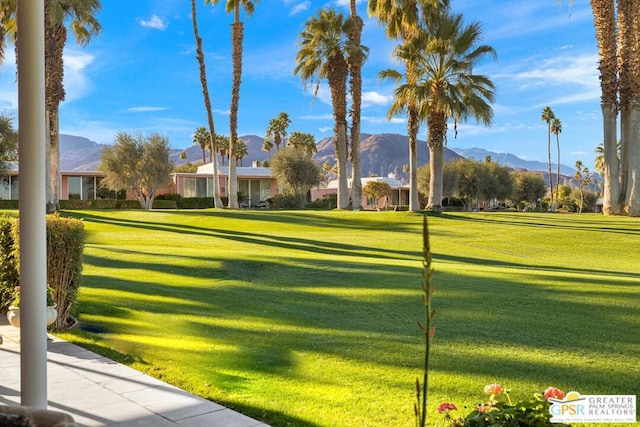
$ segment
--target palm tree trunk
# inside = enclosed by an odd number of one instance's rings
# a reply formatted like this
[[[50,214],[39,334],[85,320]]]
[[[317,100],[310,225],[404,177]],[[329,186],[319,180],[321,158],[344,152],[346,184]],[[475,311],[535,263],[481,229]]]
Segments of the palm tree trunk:
[[[445,113],[431,110],[429,111],[427,120],[428,124],[428,134],[427,139],[430,155],[430,174],[429,197],[427,208],[435,212],[442,212],[442,206],[443,176],[444,166],[443,145],[447,127]],[[437,103],[435,101],[432,105]]]
[[[618,87],[617,74],[617,58],[615,18],[615,6],[613,0],[591,0],[593,14],[600,59],[601,87],[602,94],[601,105],[603,116],[603,143],[605,158],[604,178],[605,182],[603,198],[603,211],[605,215],[617,215],[622,213],[620,195],[619,169],[617,151],[617,91]]]
[[[233,51],[232,55],[233,63],[233,74],[232,93],[230,117],[230,133],[228,189],[229,202],[228,207],[232,209],[239,209],[239,204],[237,195],[238,187],[236,171],[236,165],[235,146],[237,139],[237,122],[239,103],[239,94],[242,70],[242,52],[243,30],[243,23],[236,21],[232,26],[232,39]],[[236,19],[238,19],[238,5],[236,5]]]
[[[361,111],[362,79],[361,73],[362,65],[362,57],[356,55],[350,58],[351,92],[352,102],[351,117],[352,121],[351,132],[351,150],[352,172],[352,184],[351,197],[353,210],[360,210],[362,206],[361,162],[360,143]],[[357,15],[356,6],[356,0],[350,0],[350,7],[351,19],[354,23],[354,27],[349,37],[354,46],[360,46],[363,23],[362,19]]]
[[[547,122],[548,126],[548,169],[549,185],[549,189],[551,208],[552,211],[555,211],[553,198],[553,189],[554,189],[552,176],[552,172],[551,167],[552,167],[551,160],[550,141],[551,129],[550,131],[551,122],[549,121]]]
[[[628,143],[627,158],[628,170],[626,174],[627,178],[626,195],[627,199],[625,208],[628,215],[633,216],[640,216],[640,51],[636,48],[630,52],[629,63],[629,68],[630,91],[632,95],[629,121],[631,123]],[[631,32],[635,35],[636,39],[640,36],[640,14],[638,1],[634,1],[632,11],[629,15],[631,19]]]
[[[205,106],[206,108],[210,133],[212,152],[216,152],[216,136],[212,111],[206,76],[206,71],[202,46],[202,41],[198,33],[195,0],[191,0],[192,11],[192,15],[194,34],[196,42],[197,58],[199,65],[200,76]],[[213,187],[214,203],[214,208],[222,208],[223,206],[220,196],[219,189],[219,184],[217,158],[214,155],[213,162],[213,176],[212,183]]]
[[[626,193],[629,168],[629,161],[628,157],[629,147],[632,137],[631,106],[631,98],[632,94],[631,87],[630,64],[632,53],[632,43],[631,22],[633,13],[632,0],[618,0],[618,18],[617,22],[618,26],[618,55],[617,60],[618,70],[618,84],[620,119],[620,175],[621,191]],[[628,193],[626,196],[628,201]]]
[[[407,123],[409,144],[409,181],[410,191],[409,210],[412,212],[416,212],[420,210],[417,174],[418,163],[417,158],[417,137],[419,129],[418,116],[417,110],[413,107],[408,107],[408,119]]]
[[[555,191],[555,202],[557,205],[558,201],[559,192],[560,170],[560,148],[559,137],[559,133],[560,132],[556,133],[557,151],[557,159],[558,157],[557,166],[556,184]]]

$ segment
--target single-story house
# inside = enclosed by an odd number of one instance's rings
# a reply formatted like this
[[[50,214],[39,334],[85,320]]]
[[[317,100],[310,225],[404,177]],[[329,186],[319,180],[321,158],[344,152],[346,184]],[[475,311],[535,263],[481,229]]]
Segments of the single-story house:
[[[378,206],[374,206],[374,201],[363,193],[361,201],[363,208],[367,209],[377,209],[378,207],[408,205],[409,203],[409,186],[404,184],[396,178],[394,174],[390,174],[386,177],[367,177],[361,178],[362,189],[371,181],[378,182],[386,182],[391,188],[391,196],[386,199],[378,200]],[[314,201],[323,197],[329,194],[337,194],[338,184],[338,180],[331,180],[325,188],[317,188],[311,190],[311,200]],[[348,186],[349,192],[351,192],[352,184],[352,179],[348,179]]]

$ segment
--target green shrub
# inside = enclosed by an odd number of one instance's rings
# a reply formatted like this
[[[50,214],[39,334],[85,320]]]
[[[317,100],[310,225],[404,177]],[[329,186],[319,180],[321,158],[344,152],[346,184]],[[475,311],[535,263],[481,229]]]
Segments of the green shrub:
[[[57,215],[48,215],[46,220],[47,236],[47,267],[48,283],[54,290],[54,295],[57,305],[58,316],[53,326],[54,329],[65,329],[69,324],[81,282],[82,264],[82,256],[85,238],[84,225],[81,220],[73,218],[61,218]]]
[[[272,197],[272,201],[275,209],[298,209],[298,201],[295,195],[288,194],[284,193],[280,193]]]
[[[158,199],[154,200],[152,208],[155,209],[176,209],[177,207],[177,202],[174,200],[156,200]]]
[[[60,205],[60,209],[71,210],[82,210],[91,208],[92,200],[87,200],[72,199],[68,200],[59,200]]]
[[[17,210],[19,206],[19,201],[17,200],[0,200],[0,209],[13,209]]]
[[[120,200],[116,201],[116,208],[119,209],[141,209],[141,207],[140,203],[136,200]]]
[[[82,254],[84,247],[85,232],[82,220],[71,218],[62,218],[55,214],[46,216],[47,266],[47,284],[53,288],[58,315],[56,321],[52,326],[53,329],[61,330],[69,326],[79,287],[81,283],[82,261]],[[19,242],[19,221],[15,220],[12,232],[13,242]],[[16,268],[19,272],[19,257],[15,257]],[[18,253],[19,245],[15,243],[16,253]]]
[[[16,253],[14,246],[14,241],[12,231],[16,219],[3,214],[0,218],[0,312],[5,313],[12,302],[14,295],[14,289],[19,284]]]
[[[198,209],[213,208],[213,197],[193,197],[191,198],[182,198],[176,202],[179,209]]]
[[[315,201],[307,203],[306,206],[307,208],[320,209],[333,209],[337,207],[337,194],[333,193],[329,194],[325,194],[321,199],[316,199]]]
[[[164,193],[166,194],[161,194],[156,197],[155,200],[168,200],[179,201],[183,198],[182,197],[179,193]]]

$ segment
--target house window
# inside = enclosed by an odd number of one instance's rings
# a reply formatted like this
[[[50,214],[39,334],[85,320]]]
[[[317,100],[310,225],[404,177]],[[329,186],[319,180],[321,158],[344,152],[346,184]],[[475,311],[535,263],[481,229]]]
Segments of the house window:
[[[206,197],[207,193],[207,179],[205,178],[196,178],[196,184],[195,182],[196,190],[196,197]]]
[[[183,195],[186,198],[192,197],[196,197],[196,183],[195,178],[184,178],[183,184],[184,188]]]
[[[81,188],[82,190],[82,182],[81,177],[75,176],[70,176],[68,179],[68,196],[69,200],[80,200],[82,193]]]
[[[19,196],[19,177],[17,176],[12,176],[10,182],[11,180],[11,199],[14,200],[18,200]]]
[[[210,178],[206,178],[207,182],[207,191],[206,196],[209,197],[213,197],[213,177],[208,177]]]
[[[271,181],[269,180],[260,180],[260,200],[258,201],[265,201],[266,199],[271,197]]]
[[[10,176],[0,176],[0,199],[4,200],[8,200],[11,199],[11,181]]]
[[[96,192],[95,177],[82,177],[82,200],[91,200],[96,199]]]

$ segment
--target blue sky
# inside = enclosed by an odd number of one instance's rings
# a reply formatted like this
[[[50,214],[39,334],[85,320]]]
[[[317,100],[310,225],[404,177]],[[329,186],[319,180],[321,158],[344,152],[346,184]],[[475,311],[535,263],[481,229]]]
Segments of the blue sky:
[[[463,13],[466,21],[476,20],[482,22],[484,42],[496,48],[499,60],[482,63],[476,71],[491,77],[497,86],[494,124],[488,130],[472,121],[458,126],[457,138],[449,131],[448,144],[450,148],[480,147],[492,151],[513,153],[525,159],[547,162],[547,130],[540,118],[542,108],[548,104],[562,121],[563,131],[560,136],[563,164],[571,166],[579,159],[592,168],[595,148],[602,139],[596,41],[589,1],[575,2],[569,11],[569,0],[559,3],[555,0],[518,1],[486,0],[453,0],[453,10]],[[70,43],[65,51],[65,84],[67,99],[61,106],[60,127],[62,133],[83,136],[99,143],[111,144],[117,132],[141,133],[158,132],[168,137],[173,148],[191,146],[194,129],[207,123],[202,95],[188,0],[102,0],[103,7],[98,17],[104,30],[85,48]],[[332,134],[333,125],[328,86],[322,85],[316,101],[293,71],[299,34],[306,20],[322,7],[332,7],[348,15],[348,1],[262,0],[251,17],[245,17],[244,65],[240,101],[238,133],[263,135],[269,119],[286,110],[292,120],[290,129],[313,133],[317,140]],[[382,27],[366,15],[366,1],[357,6],[365,21],[363,44],[370,48],[370,55],[363,71],[363,133],[407,133],[403,116],[387,121],[386,114],[394,87],[377,79],[378,71],[389,68],[403,69],[391,56],[394,43],[386,39]],[[224,1],[213,7],[198,0],[198,23],[204,47],[216,132],[228,135],[232,63],[230,33],[231,16],[224,12]],[[17,103],[13,50],[11,46],[0,75],[0,112],[17,116]],[[419,138],[426,140],[426,127],[421,127]]]

